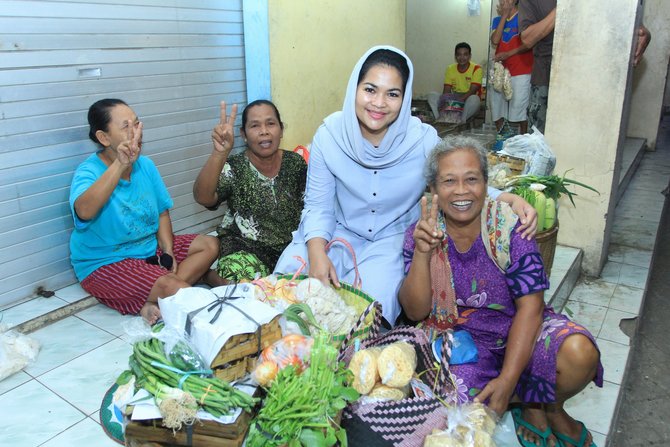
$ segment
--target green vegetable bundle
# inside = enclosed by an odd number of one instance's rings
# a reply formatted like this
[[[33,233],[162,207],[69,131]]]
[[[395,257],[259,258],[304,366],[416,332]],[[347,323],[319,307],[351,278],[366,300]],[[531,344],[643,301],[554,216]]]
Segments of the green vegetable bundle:
[[[557,201],[563,194],[567,195],[574,207],[576,205],[572,197],[578,195],[570,190],[566,187],[573,185],[580,186],[600,194],[597,190],[590,186],[572,179],[566,178],[564,173],[563,178],[556,175],[523,175],[512,177],[506,184],[507,188],[512,188],[511,192],[522,197],[534,207],[538,215],[538,221],[537,230],[538,232],[552,228],[557,219]]]
[[[320,330],[315,336],[310,358],[310,366],[300,375],[292,365],[279,371],[259,413],[252,423],[246,443],[248,447],[275,446],[287,445],[291,447],[307,446],[321,447],[334,446],[339,442],[342,447],[347,445],[346,431],[337,425],[335,419],[348,402],[357,400],[360,394],[348,386],[352,379],[351,372],[347,370],[344,364],[337,361],[338,352],[331,342],[331,335]]]
[[[133,345],[133,352],[129,361],[131,369],[137,379],[137,385],[146,389],[159,399],[170,393],[170,389],[180,389],[192,395],[199,407],[216,417],[229,414],[236,408],[241,408],[246,411],[251,411],[258,400],[222,380],[215,377],[201,377],[197,374],[185,374],[165,356],[163,343],[154,337],[144,341],[138,342]]]

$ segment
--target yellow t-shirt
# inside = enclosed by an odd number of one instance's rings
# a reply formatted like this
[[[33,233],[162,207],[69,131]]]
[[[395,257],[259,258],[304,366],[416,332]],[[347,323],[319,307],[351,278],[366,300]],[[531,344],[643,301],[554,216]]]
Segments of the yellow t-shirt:
[[[481,90],[482,76],[483,75],[481,66],[470,61],[469,66],[465,72],[460,72],[458,68],[458,64],[456,63],[449,65],[446,71],[444,83],[446,85],[450,85],[453,93],[466,93],[469,91],[472,84],[476,84]]]

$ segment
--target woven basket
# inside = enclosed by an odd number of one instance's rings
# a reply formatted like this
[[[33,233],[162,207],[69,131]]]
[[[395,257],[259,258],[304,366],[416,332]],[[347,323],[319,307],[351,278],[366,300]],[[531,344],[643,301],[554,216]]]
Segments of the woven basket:
[[[353,307],[359,316],[374,302],[374,299],[361,290],[356,288],[351,285],[344,282],[340,281],[341,288],[335,290],[347,305]],[[353,334],[358,337],[368,334],[374,318],[375,310],[372,310],[366,317],[365,321],[361,329],[360,329]],[[293,279],[296,281],[307,279],[308,275],[300,275],[294,278],[293,275],[285,274],[277,277],[281,279]],[[333,336],[333,341],[337,343],[344,341],[348,334],[338,334]]]
[[[548,277],[550,276],[557,243],[557,236],[559,228],[558,220],[550,229],[536,233],[536,240],[541,257],[542,257],[545,271]]]
[[[499,164],[504,163],[508,165],[511,171],[512,175],[521,175],[525,167],[525,160],[521,158],[515,157],[494,152],[488,152],[487,157],[488,162],[490,171],[491,167]]]

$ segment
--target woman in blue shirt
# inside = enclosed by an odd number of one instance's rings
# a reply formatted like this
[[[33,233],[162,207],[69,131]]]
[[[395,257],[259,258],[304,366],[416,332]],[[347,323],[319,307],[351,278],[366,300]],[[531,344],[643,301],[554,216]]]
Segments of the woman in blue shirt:
[[[326,118],[313,139],[308,168],[305,202],[299,227],[278,262],[274,271],[288,273],[297,271],[300,267],[297,255],[308,262],[309,275],[338,287],[340,279],[351,283],[356,276],[353,258],[344,245],[335,244],[326,252],[327,243],[337,238],[346,240],[353,248],[362,280],[362,289],[382,304],[384,318],[390,325],[394,324],[400,312],[397,294],[403,275],[402,245],[404,232],[419,216],[419,200],[426,187],[421,175],[426,157],[439,140],[436,130],[410,114],[413,65],[404,53],[394,47],[373,47],[359,60],[350,77],[342,110]],[[524,235],[530,238],[535,232],[536,213],[521,197],[491,189],[489,194],[509,202],[526,223],[523,227]]]
[[[70,192],[70,204],[75,226],[70,239],[71,262],[82,287],[102,303],[124,314],[139,314],[152,325],[161,317],[156,299],[175,294],[179,288],[188,287],[203,278],[212,285],[219,285],[223,282],[209,267],[218,255],[218,241],[214,237],[198,235],[173,235],[169,211],[173,203],[156,167],[150,159],[140,155],[142,142],[142,124],[132,109],[123,101],[116,99],[103,99],[93,104],[88,111],[89,137],[102,148],[87,158],[75,171]]]

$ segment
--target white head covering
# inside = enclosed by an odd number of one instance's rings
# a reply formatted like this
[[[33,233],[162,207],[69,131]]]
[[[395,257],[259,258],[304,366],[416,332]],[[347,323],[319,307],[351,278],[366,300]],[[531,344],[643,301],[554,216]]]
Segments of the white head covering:
[[[385,168],[398,164],[412,150],[427,150],[423,146],[427,143],[432,147],[435,143],[435,137],[431,137],[424,141],[425,134],[430,131],[431,127],[423,125],[419,119],[411,116],[413,69],[410,59],[399,49],[389,46],[375,46],[367,51],[359,60],[352,71],[348,84],[342,111],[333,113],[324,120],[324,126],[328,131],[333,143],[342,149],[348,156],[361,165],[368,168]],[[379,146],[375,147],[367,140],[362,135],[355,109],[355,104],[359,73],[364,63],[372,52],[381,49],[390,50],[404,57],[409,68],[409,75],[405,89],[401,108],[397,120],[390,125]]]

